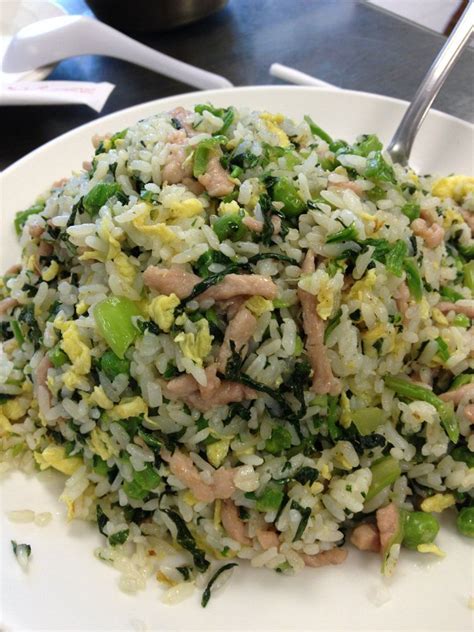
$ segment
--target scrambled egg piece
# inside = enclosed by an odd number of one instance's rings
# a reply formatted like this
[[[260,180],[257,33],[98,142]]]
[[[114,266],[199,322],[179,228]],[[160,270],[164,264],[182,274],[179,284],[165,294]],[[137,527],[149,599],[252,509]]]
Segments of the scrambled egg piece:
[[[2,431],[2,433],[7,433],[12,431],[13,430],[13,426],[11,424],[9,420],[5,415],[0,412],[0,431]]]
[[[213,466],[213,467],[218,468],[222,463],[226,457],[228,453],[230,445],[230,439],[222,439],[218,441],[211,444],[206,447],[206,452],[208,460]]]
[[[186,491],[185,491],[182,497],[185,503],[191,506],[194,506],[198,501],[192,493],[192,492],[188,490]]]
[[[202,203],[199,199],[195,198],[187,198],[187,199],[180,201],[173,202],[167,210],[169,210],[171,218],[177,219],[180,218],[190,218],[199,215],[203,212],[204,208]]]
[[[426,319],[429,317],[430,313],[430,306],[428,302],[425,297],[421,297],[423,298],[419,304],[420,311],[420,315],[422,319]]]
[[[261,316],[264,312],[273,311],[274,307],[273,302],[260,296],[255,295],[248,299],[245,303],[245,307],[253,314],[257,317]]]
[[[453,494],[443,494],[439,493],[425,499],[421,504],[422,511],[427,512],[431,512],[440,513],[445,510],[445,509],[455,505],[456,502]]]
[[[283,121],[285,117],[281,114],[273,114],[265,112],[260,115],[261,119],[265,121],[267,128],[271,133],[276,135],[279,142],[279,146],[283,147],[287,147],[290,143],[289,139],[286,133],[279,126]]]
[[[433,185],[432,190],[432,195],[442,198],[451,198],[457,202],[460,203],[468,193],[474,192],[474,177],[459,175],[454,175],[437,180]]]
[[[436,545],[432,543],[430,544],[421,544],[417,546],[417,551],[421,553],[431,553],[437,556],[442,558],[446,556],[446,553],[440,549],[437,545]]]
[[[348,296],[349,300],[354,300],[364,301],[364,293],[371,293],[376,284],[377,277],[374,269],[370,269],[367,273],[363,279],[356,281],[350,290]]]
[[[75,322],[69,321],[63,322],[55,321],[55,326],[62,331],[62,339],[60,345],[61,349],[67,354],[72,364],[72,368],[63,375],[63,382],[68,389],[72,390],[81,382],[81,377],[86,375],[90,372],[91,366],[91,357],[89,347],[81,340],[78,328]]]
[[[206,319],[201,319],[196,324],[197,334],[180,332],[173,340],[179,345],[182,352],[185,357],[190,359],[199,366],[203,366],[203,360],[211,352],[213,337],[209,331],[209,325]]]
[[[321,476],[326,480],[330,480],[332,476],[331,473],[329,466],[326,464],[324,464],[321,470]]]
[[[88,310],[89,306],[88,304],[83,301],[79,301],[81,302],[77,303],[75,308],[76,310],[77,315],[81,315],[85,313]]]
[[[236,200],[232,200],[231,202],[221,202],[218,207],[217,211],[218,215],[222,216],[228,214],[235,214],[240,212],[241,208]]]
[[[83,463],[82,459],[78,456],[68,457],[63,446],[51,445],[41,452],[34,452],[34,457],[39,466],[42,471],[51,467],[67,475],[72,475]]]
[[[42,273],[42,279],[47,282],[51,281],[55,278],[58,273],[59,269],[59,265],[58,264],[54,259],[49,266]]]
[[[120,403],[114,406],[109,412],[110,417],[115,420],[120,419],[126,419],[130,417],[138,416],[142,414],[146,415],[148,412],[148,407],[144,400],[141,397],[137,396],[136,397],[123,399]]]
[[[462,215],[457,211],[453,209],[449,208],[444,212],[443,219],[443,228],[446,229],[450,228],[454,223],[463,223],[464,219]]]
[[[107,396],[104,391],[102,386],[95,386],[93,392],[90,397],[90,402],[100,407],[105,410],[109,410],[113,408],[113,403]]]
[[[108,434],[97,427],[92,430],[90,434],[90,438],[87,443],[92,452],[96,454],[105,461],[111,457],[117,455],[117,451],[113,444]]]
[[[132,224],[140,233],[153,237],[155,236],[160,238],[163,243],[168,243],[175,240],[177,238],[174,232],[166,224],[161,222],[151,223],[147,223],[147,220],[150,220],[151,207],[145,203],[138,205],[140,213],[132,220]]]
[[[434,321],[438,324],[442,326],[448,326],[449,322],[445,315],[437,308],[435,307],[436,308],[432,308],[432,317]]]
[[[372,329],[365,332],[361,334],[365,342],[372,343],[383,337],[387,336],[387,327],[383,324],[378,324]]]
[[[19,420],[25,416],[31,402],[25,398],[18,397],[13,399],[7,400],[4,404],[0,406],[0,414],[3,414],[10,421],[15,421]]]
[[[107,259],[114,259],[121,251],[121,247],[118,239],[113,236],[111,231],[114,227],[113,223],[110,217],[104,217],[99,225],[98,232],[99,235],[104,241],[108,243]]]
[[[322,490],[323,492],[324,488],[323,484],[317,481],[310,486],[310,490],[312,494],[319,494]]]
[[[180,299],[173,293],[169,295],[162,295],[157,297],[152,300],[148,307],[148,312],[153,321],[165,332],[169,332],[175,320],[174,313],[175,308],[180,304]]]
[[[127,284],[132,285],[136,277],[137,272],[134,266],[130,262],[128,257],[121,251],[113,260],[116,267],[117,271],[120,276]]]

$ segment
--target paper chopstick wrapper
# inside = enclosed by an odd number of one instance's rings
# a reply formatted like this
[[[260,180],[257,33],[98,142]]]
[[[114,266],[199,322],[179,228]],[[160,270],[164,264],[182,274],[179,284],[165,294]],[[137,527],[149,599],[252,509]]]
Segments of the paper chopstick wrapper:
[[[50,105],[83,104],[88,106],[98,112],[102,110],[115,85],[107,82],[96,83],[92,82],[58,81],[40,81],[36,82],[20,81],[7,85],[3,84],[0,89],[0,105]]]

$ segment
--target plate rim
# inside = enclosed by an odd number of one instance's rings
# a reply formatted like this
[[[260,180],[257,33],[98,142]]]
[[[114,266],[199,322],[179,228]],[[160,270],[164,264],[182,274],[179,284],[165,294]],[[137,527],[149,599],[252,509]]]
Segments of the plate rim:
[[[22,166],[24,162],[34,157],[39,152],[44,150],[54,143],[64,140],[80,131],[86,132],[88,128],[102,123],[124,114],[129,114],[136,110],[171,99],[178,99],[182,97],[190,98],[201,94],[205,98],[209,95],[242,92],[263,92],[269,89],[285,92],[291,91],[298,92],[305,92],[334,93],[336,89],[312,86],[277,85],[267,84],[265,85],[239,86],[210,90],[199,90],[161,97],[127,107],[96,118],[65,132],[32,150],[27,154],[10,165],[0,173],[0,179],[3,180],[18,168]],[[342,95],[347,94],[360,96],[378,101],[389,102],[408,107],[409,101],[389,96],[365,91],[337,89],[337,93]],[[467,131],[474,133],[474,124],[452,115],[433,108],[429,110],[428,114],[432,113],[449,121],[453,121],[465,127]]]

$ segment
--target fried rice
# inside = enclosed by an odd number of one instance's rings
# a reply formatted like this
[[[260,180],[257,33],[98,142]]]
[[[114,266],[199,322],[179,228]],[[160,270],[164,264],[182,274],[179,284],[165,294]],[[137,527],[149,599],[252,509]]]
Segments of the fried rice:
[[[375,134],[365,134],[352,143],[332,138],[308,117],[296,122],[283,115],[207,105],[157,114],[115,134],[94,139],[95,155],[82,171],[53,185],[31,208],[18,213],[15,223],[22,247],[22,262],[5,273],[0,289],[0,472],[16,467],[30,473],[52,468],[66,476],[62,494],[69,518],[94,521],[105,539],[95,556],[120,570],[120,588],[131,593],[145,588],[149,577],[167,587],[166,600],[178,601],[216,578],[219,583],[239,560],[285,574],[346,560],[348,538],[360,549],[382,553],[382,573],[392,574],[403,544],[424,553],[437,553],[435,512],[469,513],[474,489],[473,266],[474,177],[420,175],[391,162]],[[430,515],[431,535],[413,535],[413,523]],[[461,536],[472,535],[472,527],[460,526]]]

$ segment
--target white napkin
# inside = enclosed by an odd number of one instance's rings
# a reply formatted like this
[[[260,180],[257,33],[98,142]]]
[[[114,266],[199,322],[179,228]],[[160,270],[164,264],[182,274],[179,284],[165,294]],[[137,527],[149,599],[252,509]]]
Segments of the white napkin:
[[[48,105],[85,104],[99,113],[116,85],[106,82],[99,83],[75,81],[20,81],[13,83],[0,85],[0,105]]]

